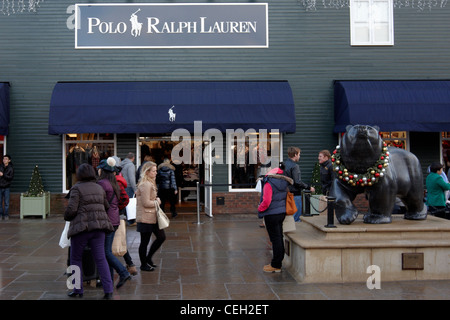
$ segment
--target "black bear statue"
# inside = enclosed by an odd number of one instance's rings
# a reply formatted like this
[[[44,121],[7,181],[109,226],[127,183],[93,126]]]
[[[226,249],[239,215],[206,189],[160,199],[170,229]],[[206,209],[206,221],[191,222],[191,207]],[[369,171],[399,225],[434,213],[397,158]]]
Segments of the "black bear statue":
[[[415,155],[403,149],[392,147],[387,147],[379,135],[379,128],[375,126],[356,125],[347,127],[346,132],[342,138],[340,146],[337,146],[332,156],[333,169],[336,177],[333,182],[332,190],[330,195],[336,198],[335,203],[335,214],[340,224],[348,225],[355,221],[358,215],[358,209],[353,205],[353,201],[358,194],[366,193],[369,204],[369,212],[365,214],[363,219],[364,223],[375,224],[392,223],[391,217],[397,196],[407,208],[404,218],[411,220],[426,220],[427,210],[423,200],[424,195],[423,182],[423,175],[419,161]]]

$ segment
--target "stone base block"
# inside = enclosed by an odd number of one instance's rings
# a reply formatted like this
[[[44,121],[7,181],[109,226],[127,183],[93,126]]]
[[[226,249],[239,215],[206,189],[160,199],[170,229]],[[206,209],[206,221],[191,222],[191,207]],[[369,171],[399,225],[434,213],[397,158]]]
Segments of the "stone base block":
[[[302,222],[296,223],[297,231],[285,234],[288,251],[283,264],[298,282],[313,283],[329,283],[366,282],[373,272],[367,268],[374,265],[379,266],[381,281],[420,280],[427,280],[450,279],[450,221],[430,216],[424,221],[414,221],[404,220],[402,216],[394,216],[392,223],[379,225],[364,224],[360,217],[352,225],[344,225],[336,224],[337,228],[326,228],[326,215],[309,217],[302,217]],[[407,257],[420,260],[418,265],[408,263]],[[412,253],[419,253],[419,255],[409,255]]]

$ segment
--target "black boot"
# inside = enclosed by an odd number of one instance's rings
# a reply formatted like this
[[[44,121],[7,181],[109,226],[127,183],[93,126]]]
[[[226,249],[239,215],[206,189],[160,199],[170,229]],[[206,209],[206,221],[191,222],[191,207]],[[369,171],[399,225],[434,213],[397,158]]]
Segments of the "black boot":
[[[103,299],[106,300],[113,300],[113,293],[105,293]]]

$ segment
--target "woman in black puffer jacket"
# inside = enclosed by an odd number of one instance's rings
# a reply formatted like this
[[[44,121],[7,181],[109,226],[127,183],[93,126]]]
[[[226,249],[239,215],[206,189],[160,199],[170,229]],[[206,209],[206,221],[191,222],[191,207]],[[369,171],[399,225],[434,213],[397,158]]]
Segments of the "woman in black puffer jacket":
[[[83,251],[86,245],[90,246],[100,277],[105,294],[104,298],[108,299],[112,298],[113,286],[108,263],[105,256],[105,232],[113,232],[113,227],[107,215],[106,211],[109,205],[106,195],[102,187],[96,183],[96,179],[95,172],[92,166],[88,164],[81,164],[77,171],[77,177],[78,183],[71,188],[69,201],[63,218],[71,223],[68,232],[68,237],[71,241],[70,261],[71,265],[77,265],[82,271],[82,257]],[[79,279],[80,288],[76,288],[68,294],[70,297],[83,296],[83,288],[82,284],[83,280]]]

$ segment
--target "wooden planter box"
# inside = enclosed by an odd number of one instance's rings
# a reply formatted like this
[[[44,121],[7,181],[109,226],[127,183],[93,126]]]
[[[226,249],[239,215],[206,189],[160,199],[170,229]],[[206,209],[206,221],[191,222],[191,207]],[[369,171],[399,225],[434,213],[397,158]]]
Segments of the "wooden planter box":
[[[44,220],[50,213],[50,192],[44,192],[43,196],[31,197],[24,196],[24,194],[21,194],[20,201],[20,219],[23,219],[24,216],[41,216]]]

